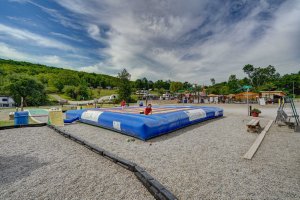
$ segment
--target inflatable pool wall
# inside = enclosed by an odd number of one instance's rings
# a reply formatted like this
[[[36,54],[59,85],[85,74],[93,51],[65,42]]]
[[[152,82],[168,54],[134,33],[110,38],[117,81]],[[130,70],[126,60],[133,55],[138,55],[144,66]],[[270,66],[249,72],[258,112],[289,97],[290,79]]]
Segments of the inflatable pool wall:
[[[67,120],[77,119],[81,122],[110,129],[131,136],[144,140],[159,136],[173,131],[199,122],[223,116],[223,109],[215,107],[186,106],[185,106],[163,106],[153,108],[154,111],[152,115],[146,115],[135,113],[125,112],[119,108],[108,109],[95,109],[73,110],[66,111],[66,116]],[[168,109],[172,110],[171,112],[165,111],[163,113],[159,112],[155,113],[155,109]],[[132,107],[131,108],[127,108],[124,110],[137,109],[137,107]]]

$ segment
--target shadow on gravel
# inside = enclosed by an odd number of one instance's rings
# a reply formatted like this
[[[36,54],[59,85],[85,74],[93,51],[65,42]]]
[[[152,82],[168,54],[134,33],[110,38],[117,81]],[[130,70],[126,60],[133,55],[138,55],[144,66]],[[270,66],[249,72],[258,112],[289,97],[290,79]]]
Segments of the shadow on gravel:
[[[212,123],[216,121],[225,119],[227,117],[225,116],[221,117],[220,117],[213,119],[212,119],[197,123],[193,125],[182,128],[169,133],[164,135],[159,136],[149,140],[146,141],[149,142],[153,142],[151,143],[158,142],[159,142],[170,139],[174,137],[176,137],[182,134],[184,134],[188,131],[191,131],[207,124]]]
[[[22,155],[6,156],[8,157],[2,156],[0,156],[0,185],[12,183],[18,180],[20,180],[26,177],[30,176],[31,172],[43,166],[47,165],[47,163],[42,163],[35,157],[26,156],[26,154],[20,154]]]

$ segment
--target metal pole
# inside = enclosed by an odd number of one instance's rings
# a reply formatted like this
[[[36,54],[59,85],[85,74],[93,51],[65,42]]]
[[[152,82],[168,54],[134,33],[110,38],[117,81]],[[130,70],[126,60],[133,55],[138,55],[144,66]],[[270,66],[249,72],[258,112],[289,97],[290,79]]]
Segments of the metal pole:
[[[293,98],[295,98],[294,89],[294,80],[293,83]]]
[[[199,87],[197,92],[198,94],[197,96],[198,100],[198,105],[200,103],[199,94],[199,89]]]
[[[248,98],[248,94],[249,88],[247,88],[247,104],[248,112],[251,113],[251,111],[249,111],[249,105]]]
[[[145,103],[147,107],[148,103],[147,105],[148,99],[148,93],[146,93],[146,103]]]

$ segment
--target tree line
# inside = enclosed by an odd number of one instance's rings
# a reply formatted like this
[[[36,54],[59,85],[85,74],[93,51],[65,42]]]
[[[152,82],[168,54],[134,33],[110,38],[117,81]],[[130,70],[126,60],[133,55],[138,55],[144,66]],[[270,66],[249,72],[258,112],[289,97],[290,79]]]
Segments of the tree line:
[[[47,94],[52,93],[63,93],[73,99],[81,100],[94,98],[92,90],[99,88],[104,88],[108,87],[112,88],[117,87],[120,99],[125,99],[130,102],[132,92],[139,90],[151,90],[161,95],[166,92],[176,93],[188,91],[192,92],[206,90],[207,93],[221,94],[226,95],[241,92],[244,85],[252,85],[253,91],[270,90],[282,90],[289,94],[295,93],[296,95],[300,95],[300,71],[297,73],[287,74],[282,76],[276,71],[275,67],[270,65],[266,67],[258,67],[248,64],[243,67],[246,77],[239,79],[233,74],[229,76],[228,81],[217,83],[215,79],[211,77],[211,83],[209,86],[195,85],[187,81],[183,82],[167,80],[159,80],[155,81],[149,80],[146,77],[132,81],[130,73],[124,68],[116,77],[107,75],[77,71],[53,67],[49,67],[45,65],[9,60],[0,59],[0,95],[11,95],[19,105],[21,96],[23,97],[25,105],[32,106],[49,104]]]
[[[277,72],[275,67],[271,65],[264,67],[255,67],[250,64],[248,64],[243,67],[244,74],[245,72],[246,77],[239,79],[233,74],[229,76],[228,81],[221,82],[216,84],[214,78],[211,79],[211,86],[206,87],[208,93],[212,93],[221,95],[225,95],[238,93],[243,91],[243,86],[247,85],[252,86],[252,92],[267,91],[271,91],[278,90],[283,91],[289,95],[295,94],[296,96],[300,94],[300,71],[297,73],[286,74],[282,76]]]

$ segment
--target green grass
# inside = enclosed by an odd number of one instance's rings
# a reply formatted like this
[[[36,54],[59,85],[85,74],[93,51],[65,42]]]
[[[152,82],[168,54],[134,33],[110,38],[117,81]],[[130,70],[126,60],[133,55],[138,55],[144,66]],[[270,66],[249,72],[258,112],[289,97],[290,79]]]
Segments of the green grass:
[[[63,99],[70,100],[77,100],[75,99],[74,99],[64,94],[56,94],[59,96]]]
[[[0,127],[6,126],[10,126],[14,125],[14,120],[0,120]],[[37,124],[37,122],[36,122],[30,118],[29,119],[29,124]]]
[[[93,98],[99,98],[105,96],[109,96],[115,94],[117,94],[117,90],[113,90],[101,89],[94,89],[92,90],[93,96]]]
[[[57,100],[53,97],[51,95],[47,95],[48,100],[51,102],[57,102]]]
[[[160,96],[159,92],[157,90],[153,90],[149,93],[151,94],[155,94],[154,95]]]
[[[14,125],[14,120],[0,120],[0,127],[3,126],[9,126]]]

